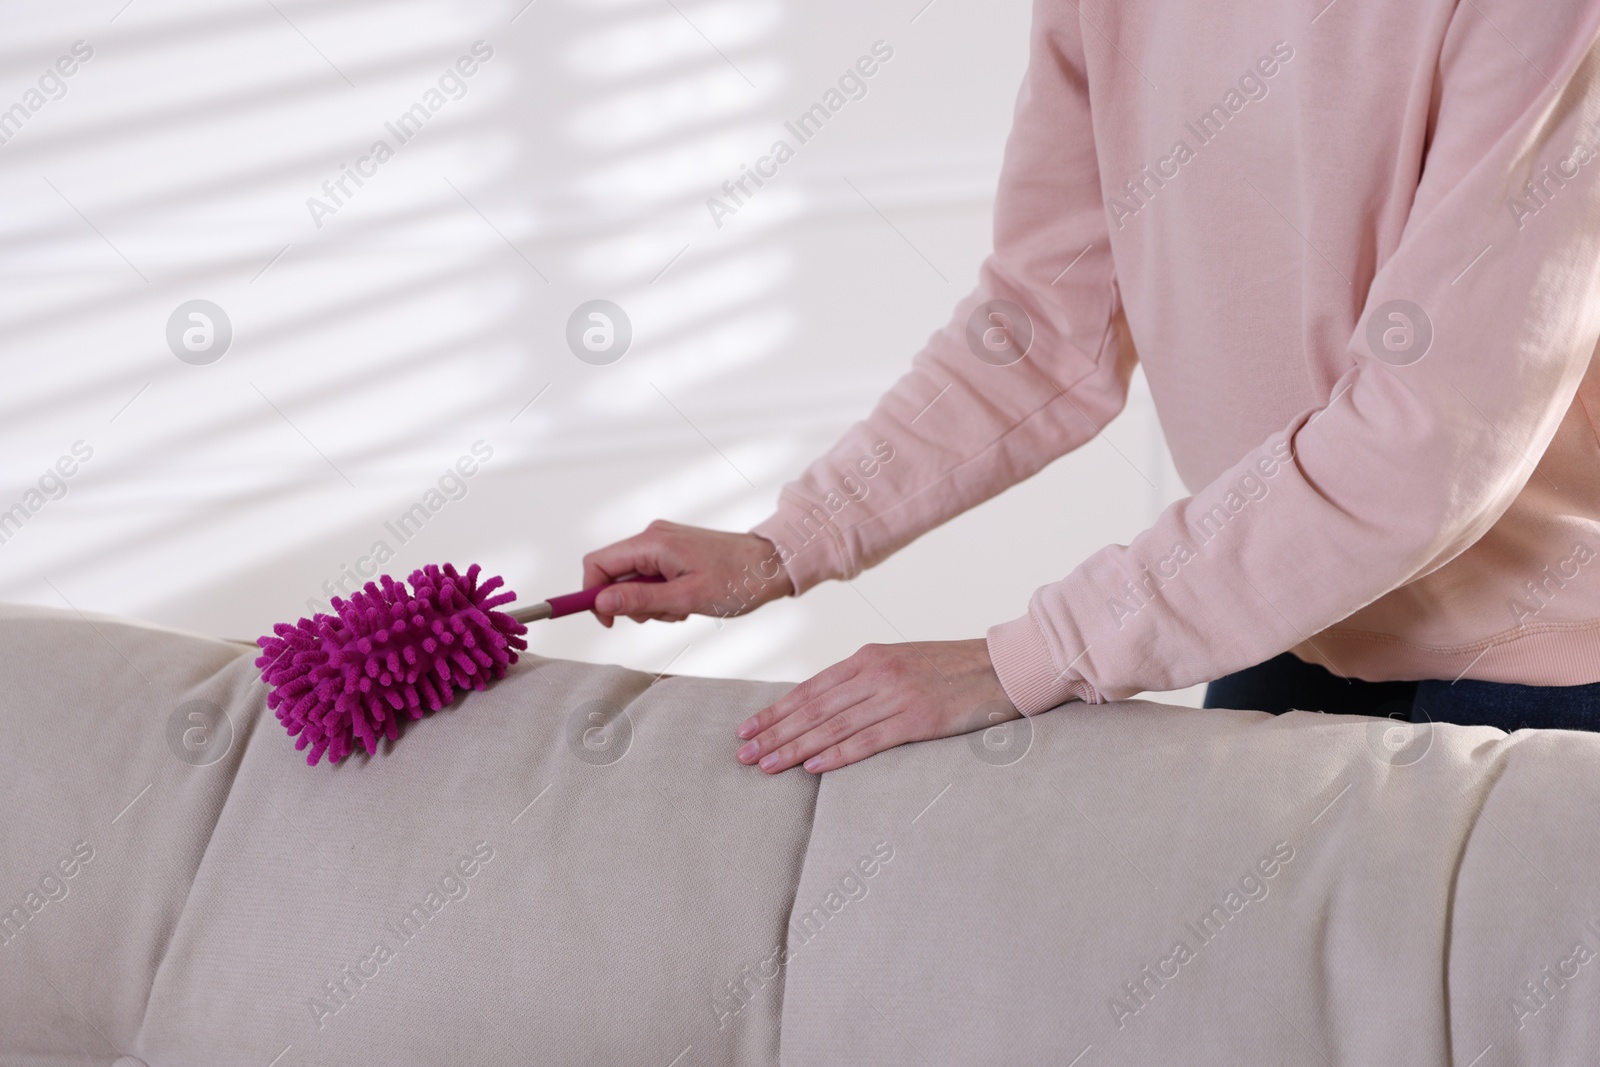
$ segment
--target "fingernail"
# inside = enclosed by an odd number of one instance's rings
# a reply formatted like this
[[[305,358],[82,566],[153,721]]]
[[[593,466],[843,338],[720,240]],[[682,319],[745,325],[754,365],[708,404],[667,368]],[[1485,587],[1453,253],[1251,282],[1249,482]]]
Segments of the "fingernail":
[[[737,731],[737,736],[746,739],[752,737],[756,732],[756,720],[752,719],[742,724]]]
[[[804,767],[807,771],[815,773],[823,768],[825,762],[822,757],[818,756],[811,759],[805,762]]]
[[[749,762],[759,751],[759,743],[754,741],[749,741],[739,749],[736,755],[739,760],[743,762]]]
[[[761,759],[759,766],[764,770],[770,770],[778,764],[778,757],[777,753],[771,753]]]

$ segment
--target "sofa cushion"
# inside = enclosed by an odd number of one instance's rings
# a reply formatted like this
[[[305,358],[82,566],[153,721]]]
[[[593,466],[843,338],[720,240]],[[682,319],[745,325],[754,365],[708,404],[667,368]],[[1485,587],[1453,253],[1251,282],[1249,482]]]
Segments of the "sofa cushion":
[[[1131,703],[1070,706],[989,732],[894,750],[826,776],[790,928],[783,1027],[783,1064],[1211,1063],[1593,1065],[1600,1051],[1600,840],[1600,735],[1553,731],[1517,732],[1296,712],[1282,716]],[[1523,983],[1544,981],[1547,966],[1556,979],[1537,1001]],[[870,879],[862,860],[879,857]]]
[[[240,646],[104,617],[26,608],[0,607],[0,861],[0,1048],[8,1063],[107,1064],[136,1044],[156,967],[177,924],[244,746],[238,737],[221,759],[205,767],[180,762],[166,744],[167,724],[183,703],[200,700],[199,708],[221,707],[244,728],[258,699],[217,676],[242,654]]]
[[[11,818],[0,830],[6,893],[18,897],[82,841],[94,853],[0,953],[0,1048],[29,1062],[105,1064],[126,1053],[153,1065],[348,1063],[530,1062],[776,1063],[781,990],[749,978],[783,936],[818,784],[802,771],[772,779],[731,759],[736,724],[784,691],[781,685],[655,677],[621,669],[525,657],[501,683],[409,726],[400,742],[312,768],[264,706],[264,692],[246,647],[115,621],[9,608],[0,616],[0,731],[12,739],[0,779]],[[233,736],[223,752],[206,705],[225,709]]]

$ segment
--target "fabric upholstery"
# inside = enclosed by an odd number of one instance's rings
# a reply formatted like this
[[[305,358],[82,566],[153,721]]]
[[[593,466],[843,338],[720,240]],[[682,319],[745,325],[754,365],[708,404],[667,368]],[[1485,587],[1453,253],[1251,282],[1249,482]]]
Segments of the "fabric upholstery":
[[[1591,1065],[1600,1046],[1599,736],[1405,724],[1348,716],[1183,709],[1141,702],[1069,707],[980,733],[899,748],[817,780],[797,769],[772,778],[732,760],[735,724],[782,692],[782,685],[669,677],[528,656],[503,682],[410,726],[400,742],[334,766],[309,767],[269,712],[249,647],[117,619],[4,607],[0,620],[0,1065],[98,1065],[550,1063],[743,1064],[1231,1063]],[[226,711],[228,739],[208,708]]]
[[[895,859],[789,963],[783,1031],[786,1065],[960,1063],[1468,1064],[1490,1047],[1496,1064],[1593,1064],[1600,1056],[1600,955],[1581,965],[1537,1014],[1513,1006],[1525,983],[1587,949],[1600,954],[1600,830],[1592,814],[1600,800],[1600,737],[1557,730],[1506,735],[1488,727],[1423,726],[1359,717],[1180,709],[1132,701],[1030,719],[1026,755],[1008,766],[958,741],[896,750],[830,775],[820,798],[795,910],[814,907],[872,841],[891,842]]]
[[[802,772],[764,780],[731,759],[736,724],[784,690],[770,684],[662,678],[611,668],[525,657],[502,684],[410,725],[400,741],[334,766],[310,767],[269,712],[248,648],[121,622],[7,609],[0,621],[5,747],[2,899],[17,897],[80,839],[95,855],[0,953],[0,1063],[107,1064],[127,1053],[155,1067],[228,1064],[307,1063],[661,1063],[731,1064],[775,1062],[780,998],[776,991],[719,1015],[717,996],[783,934],[818,783]],[[235,732],[230,751],[215,763],[195,767],[175,757],[164,740],[166,721],[179,704],[199,697],[225,704]],[[622,708],[631,724],[631,742],[586,717]],[[342,1006],[324,984],[344,985]]]

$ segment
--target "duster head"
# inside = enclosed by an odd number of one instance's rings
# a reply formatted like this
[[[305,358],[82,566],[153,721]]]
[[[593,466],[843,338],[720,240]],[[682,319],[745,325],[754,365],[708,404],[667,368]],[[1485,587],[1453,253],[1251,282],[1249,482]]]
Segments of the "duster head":
[[[375,753],[379,736],[398,739],[401,715],[416,719],[451,702],[461,689],[485,690],[489,681],[500,679],[525,647],[526,626],[494,608],[516,599],[511,591],[495,593],[505,583],[498,575],[478,584],[481,568],[474,563],[463,576],[448,564],[427,566],[410,574],[410,588],[385,574],[346,599],[331,598],[336,615],[319,613],[294,625],[277,623],[274,634],[257,639],[263,653],[255,662],[270,690],[267,701],[301,750],[310,749],[306,762],[314,766],[325,753],[332,764],[346,757],[358,739],[369,754]]]

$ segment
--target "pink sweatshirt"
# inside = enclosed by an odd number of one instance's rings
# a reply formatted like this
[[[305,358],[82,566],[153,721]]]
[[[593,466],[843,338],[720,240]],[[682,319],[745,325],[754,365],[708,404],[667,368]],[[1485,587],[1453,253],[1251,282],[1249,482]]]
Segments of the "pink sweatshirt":
[[[783,491],[778,512],[755,530],[773,541],[797,590],[857,572],[1091,439],[1122,408],[1135,359],[1143,364],[1178,469],[1190,492],[1128,545],[1108,545],[1032,596],[1027,613],[987,632],[1000,682],[1022,712],[1186,687],[1292,651],[1343,676],[1375,680],[1472,678],[1554,686],[1600,681],[1600,309],[1600,0],[1389,0],[1069,3],[1036,0],[1029,69],[1020,93],[997,195],[994,248],[973,291],[868,417]]]

